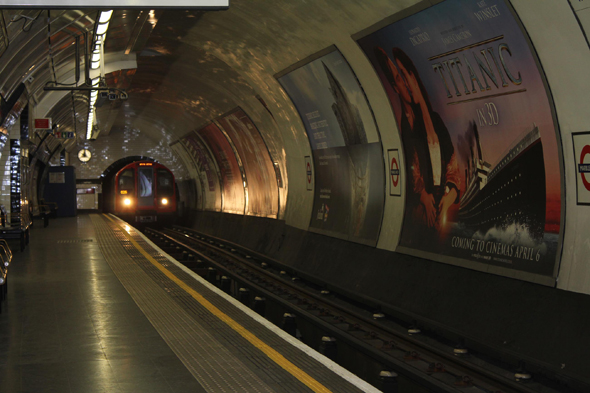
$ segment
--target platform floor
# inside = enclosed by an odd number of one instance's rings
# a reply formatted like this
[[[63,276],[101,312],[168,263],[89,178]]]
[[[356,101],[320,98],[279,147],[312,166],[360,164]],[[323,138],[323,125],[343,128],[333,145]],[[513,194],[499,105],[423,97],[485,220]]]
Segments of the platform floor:
[[[30,246],[23,252],[16,252],[9,273],[8,299],[4,301],[0,318],[0,392],[267,392],[345,392],[378,391],[285,333],[190,271],[169,258],[150,242],[125,224],[103,215],[81,215],[77,217],[52,220],[48,228],[37,225],[31,230]]]

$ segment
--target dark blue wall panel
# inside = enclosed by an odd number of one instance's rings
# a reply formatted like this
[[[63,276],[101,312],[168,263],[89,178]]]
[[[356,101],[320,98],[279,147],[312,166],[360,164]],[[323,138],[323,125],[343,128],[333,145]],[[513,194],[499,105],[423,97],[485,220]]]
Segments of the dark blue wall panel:
[[[76,188],[75,168],[72,166],[57,166],[49,168],[49,172],[46,180],[43,198],[47,202],[54,202],[58,204],[57,216],[60,217],[75,216],[77,213]]]

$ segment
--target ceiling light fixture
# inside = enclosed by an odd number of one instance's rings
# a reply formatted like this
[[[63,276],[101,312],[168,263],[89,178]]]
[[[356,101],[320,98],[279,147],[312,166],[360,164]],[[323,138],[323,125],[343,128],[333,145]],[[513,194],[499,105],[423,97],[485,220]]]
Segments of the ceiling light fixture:
[[[99,23],[107,23],[109,22],[113,12],[113,10],[108,10],[110,11],[105,11],[101,12],[101,14],[99,18]]]
[[[95,69],[99,68],[100,64],[101,56],[101,46],[104,46],[106,35],[108,29],[111,16],[112,16],[113,10],[107,11],[102,11],[99,16],[94,38],[94,45],[92,45],[93,50],[92,55],[92,59],[91,68]]]
[[[98,95],[98,90],[94,90],[90,92],[89,109],[88,117],[87,130],[86,139],[88,140],[91,138],[95,114],[95,108],[94,106],[96,102]],[[100,78],[96,78],[92,80],[92,86],[98,86]]]
[[[113,10],[106,11],[102,11],[99,16],[94,38],[94,42],[92,46],[93,50],[91,57],[91,69],[97,69],[100,67],[104,51],[104,45],[107,31],[109,26],[109,22],[113,12]],[[91,139],[95,115],[95,105],[98,95],[98,91],[94,90],[90,92],[89,103],[89,107],[86,138],[87,140]],[[92,80],[92,86],[99,86],[100,77]]]
[[[105,34],[108,29],[109,25],[108,21],[107,23],[101,24],[99,24],[97,28],[96,33],[97,36],[101,36],[101,35]]]

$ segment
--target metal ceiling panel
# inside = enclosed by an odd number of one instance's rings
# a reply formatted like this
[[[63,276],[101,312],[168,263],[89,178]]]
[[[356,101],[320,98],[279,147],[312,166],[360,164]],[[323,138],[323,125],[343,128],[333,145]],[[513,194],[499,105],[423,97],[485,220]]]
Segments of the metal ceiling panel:
[[[93,29],[95,18],[97,14],[97,10],[41,11],[24,11],[10,12],[3,10],[5,18],[10,15],[10,21],[7,27],[10,44],[2,58],[0,73],[0,83],[2,94],[9,94],[16,85],[31,77],[36,78],[39,71],[48,66],[49,52],[49,44],[51,40],[51,55],[55,57],[59,55],[65,56],[61,53],[73,44],[75,37]],[[67,53],[72,55],[70,61],[76,63],[73,56],[74,50],[70,49]],[[49,28],[47,22],[49,15],[52,20]],[[48,41],[48,33],[52,34]]]
[[[4,52],[7,48],[9,44],[8,35],[5,22],[4,20],[4,16],[2,10],[0,10],[0,58]]]

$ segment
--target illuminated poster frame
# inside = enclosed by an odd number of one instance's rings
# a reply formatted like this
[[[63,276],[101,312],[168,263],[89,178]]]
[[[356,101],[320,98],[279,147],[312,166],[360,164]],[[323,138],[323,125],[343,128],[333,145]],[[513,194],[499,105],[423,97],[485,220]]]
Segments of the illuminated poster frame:
[[[181,144],[190,155],[197,166],[199,172],[204,172],[206,176],[208,188],[210,192],[215,192],[216,189],[215,184],[216,176],[214,173],[214,169],[211,164],[212,159],[208,153],[200,143],[198,135],[194,132],[190,132],[180,139]]]
[[[400,241],[397,251],[438,261],[551,286],[555,285],[561,255],[565,210],[563,152],[551,94],[544,73],[528,36],[510,3],[504,0],[446,0],[433,5],[425,1],[396,14],[353,36],[373,66],[390,101],[399,128],[405,162],[406,201]]]
[[[213,123],[209,124],[197,130],[196,132],[210,151],[216,163],[220,174],[222,195],[222,212],[234,214],[244,215],[246,206],[247,190],[245,186],[247,182],[245,175],[242,171],[241,160],[234,150],[231,144],[217,124]]]
[[[272,157],[264,139],[255,123],[240,106],[217,118],[216,122],[227,138],[232,144],[240,158],[245,175],[248,180],[247,185],[248,190],[247,215],[271,218],[277,218],[279,211],[279,187],[277,173],[274,166]]]
[[[307,190],[313,189],[314,199],[309,231],[370,246],[376,246],[381,228],[385,199],[385,168],[380,134],[370,104],[354,71],[342,53],[333,45],[294,64],[275,76],[295,106],[304,126],[313,156],[306,159]],[[313,165],[313,187],[309,176],[308,163]]]
[[[222,183],[220,174],[216,162],[208,148],[199,135],[195,131],[191,131],[179,139],[178,143],[184,150],[198,174],[199,179],[202,184],[203,199],[207,202],[203,202],[203,210],[212,211],[221,211],[222,207]]]

